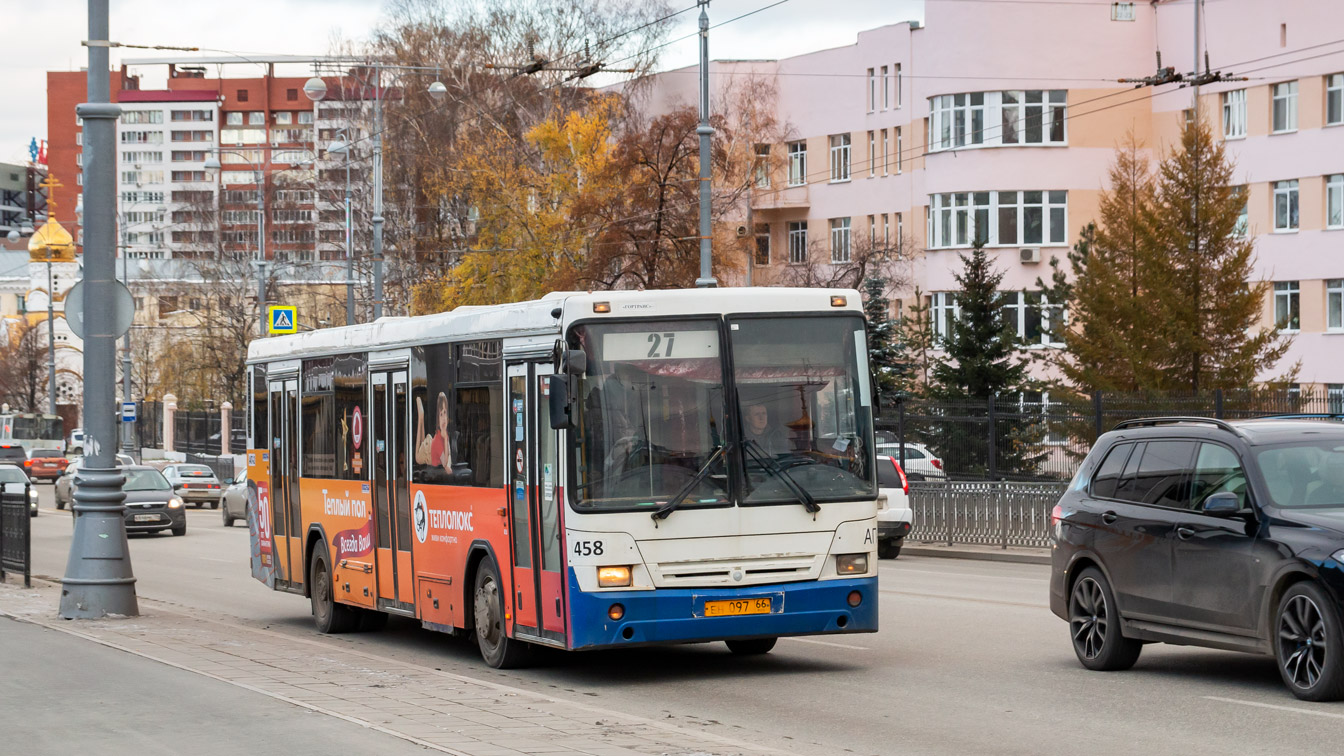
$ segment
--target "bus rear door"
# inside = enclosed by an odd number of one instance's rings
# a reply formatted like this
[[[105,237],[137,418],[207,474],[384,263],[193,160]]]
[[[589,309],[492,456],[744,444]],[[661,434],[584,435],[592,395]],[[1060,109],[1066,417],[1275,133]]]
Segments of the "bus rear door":
[[[270,413],[271,420],[269,441],[271,480],[270,492],[273,556],[276,566],[276,587],[288,590],[298,589],[303,585],[302,546],[299,518],[298,481],[298,381],[294,378],[270,381]]]
[[[509,507],[514,597],[514,637],[561,647],[566,646],[563,563],[560,539],[560,479],[558,432],[550,428],[548,394],[551,366],[538,362],[513,362],[506,368],[509,391],[507,426],[510,472]]]

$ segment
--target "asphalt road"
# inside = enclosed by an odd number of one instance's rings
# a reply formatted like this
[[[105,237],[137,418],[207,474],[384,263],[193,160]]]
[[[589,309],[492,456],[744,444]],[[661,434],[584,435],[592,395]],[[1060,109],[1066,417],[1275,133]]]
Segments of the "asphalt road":
[[[522,687],[808,754],[1141,754],[1334,754],[1344,727],[1344,704],[1300,703],[1283,689],[1271,658],[1152,644],[1132,671],[1092,673],[1079,666],[1068,643],[1066,624],[1049,613],[1046,593],[1047,567],[904,556],[881,564],[881,633],[783,640],[768,657],[736,658],[720,644],[577,654],[547,653],[531,669],[503,672],[486,669],[471,643],[421,629],[414,623],[393,618],[384,632],[343,636],[330,642],[353,644],[365,652]],[[274,630],[310,636],[314,633],[304,598],[269,592],[249,577],[246,527],[223,528],[218,511],[192,509],[186,537],[132,537],[131,551],[139,595],[264,623]],[[72,518],[51,508],[51,487],[41,486],[42,514],[34,522],[34,572],[54,576],[64,573]]]

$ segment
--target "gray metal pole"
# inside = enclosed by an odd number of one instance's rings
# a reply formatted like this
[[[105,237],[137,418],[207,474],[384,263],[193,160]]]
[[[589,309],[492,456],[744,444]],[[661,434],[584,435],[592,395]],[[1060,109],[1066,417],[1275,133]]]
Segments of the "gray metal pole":
[[[115,342],[113,309],[115,277],[115,126],[121,108],[110,102],[109,69],[109,0],[88,0],[88,102],[78,105],[76,113],[84,120],[84,186],[86,194],[84,272],[85,335],[83,343],[85,458],[77,474],[74,495],[74,532],[60,600],[60,615],[67,619],[139,615],[124,522],[124,477],[115,463]]]
[[[1192,88],[1193,100],[1193,116],[1195,125],[1199,123],[1199,104],[1200,89],[1199,85],[1200,65],[1200,0],[1194,0],[1192,4],[1194,9],[1194,50],[1193,54],[1194,64],[1192,70],[1196,79]]]
[[[383,128],[382,95],[380,67],[375,67],[375,100],[374,104],[375,120],[373,167],[374,179],[374,204],[372,221],[374,280],[373,317],[376,321],[383,313],[383,267],[384,263],[383,250],[383,177],[382,132]]]
[[[122,402],[134,402],[132,395],[132,383],[131,370],[132,366],[130,329],[123,335],[122,354]],[[122,448],[124,453],[131,455],[134,447],[134,432],[136,422],[120,422],[121,428]],[[121,224],[122,242],[121,252],[122,262],[122,281],[129,291],[129,279],[126,241],[125,236],[125,224]]]
[[[56,407],[57,387],[54,342],[54,298],[52,269],[50,257],[51,253],[48,249],[47,256],[47,284],[48,315],[47,322],[49,347],[48,351],[49,395],[49,414],[56,415]]]
[[[706,10],[710,0],[697,0],[701,10],[699,18],[700,52],[700,123],[696,131],[699,138],[699,157],[700,179],[699,204],[700,264],[700,276],[695,283],[696,287],[717,287],[717,282],[712,276],[711,205],[711,168],[710,156],[712,129],[709,124],[709,81],[708,34],[709,22]]]
[[[355,306],[352,243],[352,202],[350,178],[350,141],[348,135],[345,142],[346,174],[345,211],[346,270],[346,325],[353,325],[355,321],[354,308]]]
[[[259,337],[264,337],[268,331],[267,294],[267,261],[263,259],[257,261],[258,275],[259,327]]]

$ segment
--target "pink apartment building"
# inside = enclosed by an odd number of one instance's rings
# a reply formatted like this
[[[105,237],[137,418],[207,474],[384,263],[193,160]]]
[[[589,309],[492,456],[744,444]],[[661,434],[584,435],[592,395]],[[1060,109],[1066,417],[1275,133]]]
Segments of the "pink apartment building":
[[[1163,64],[1185,73],[1194,67],[1194,10],[1191,0],[1036,4],[998,0],[926,2],[925,23],[909,22],[862,31],[853,45],[770,61],[716,61],[710,65],[715,99],[724,100],[743,81],[753,77],[773,83],[784,139],[768,146],[773,170],[759,182],[751,203],[755,283],[783,280],[789,266],[804,261],[843,261],[862,240],[901,241],[914,252],[910,286],[895,294],[901,308],[911,304],[915,285],[925,294],[940,330],[955,315],[950,296],[959,253],[983,232],[1013,300],[1021,337],[1049,349],[1040,324],[1061,312],[1023,291],[1048,276],[1051,257],[1064,261],[1081,228],[1094,219],[1115,150],[1130,131],[1156,156],[1178,139],[1181,122],[1192,115],[1193,90],[1173,84],[1136,89],[1115,80],[1153,75],[1159,50]],[[1220,0],[1203,10],[1201,52],[1206,49],[1212,70],[1245,75],[1249,80],[1205,85],[1199,89],[1199,114],[1225,141],[1247,191],[1246,232],[1256,237],[1256,279],[1273,282],[1264,302],[1264,321],[1297,332],[1288,362],[1301,360],[1300,387],[1344,399],[1344,37],[1344,4],[1328,0]],[[696,103],[697,68],[659,73],[648,95],[654,111]]]

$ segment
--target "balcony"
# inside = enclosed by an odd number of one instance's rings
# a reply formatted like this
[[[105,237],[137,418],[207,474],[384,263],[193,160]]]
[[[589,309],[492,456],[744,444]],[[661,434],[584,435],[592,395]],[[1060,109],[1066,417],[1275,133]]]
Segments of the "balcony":
[[[751,206],[754,212],[797,210],[805,210],[810,207],[809,186],[805,184],[794,186],[776,184],[769,188],[751,190]]]

